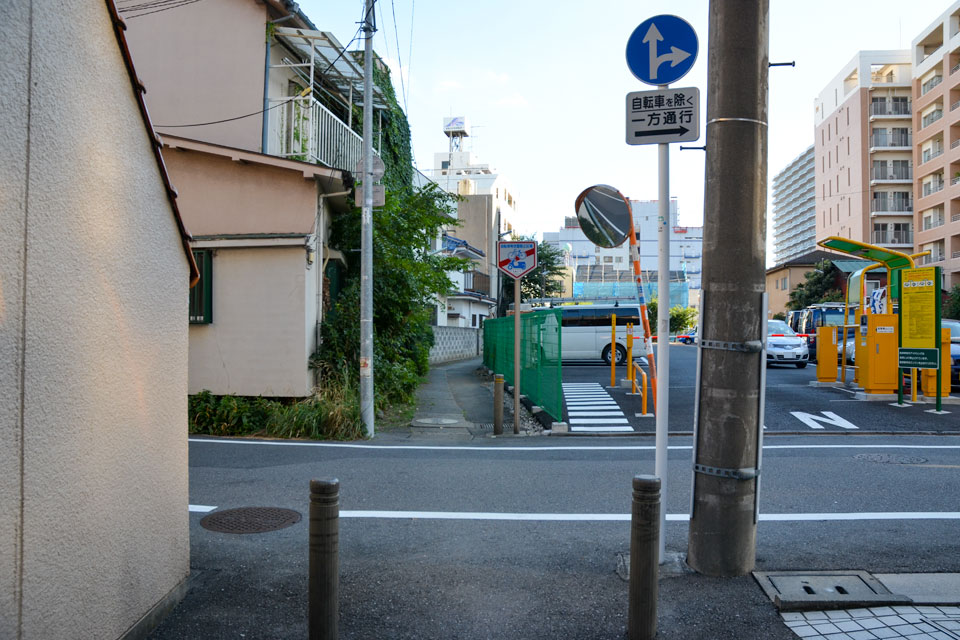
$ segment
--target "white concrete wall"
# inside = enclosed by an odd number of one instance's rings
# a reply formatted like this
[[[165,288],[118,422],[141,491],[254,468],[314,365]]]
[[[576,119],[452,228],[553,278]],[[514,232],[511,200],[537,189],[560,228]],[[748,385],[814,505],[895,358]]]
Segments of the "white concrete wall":
[[[306,305],[315,303],[315,289],[309,283],[315,278],[314,271],[307,271],[306,252],[303,246],[270,248],[264,247],[216,249],[212,259],[213,323],[190,325],[189,393],[194,394],[205,389],[216,395],[238,395],[276,397],[304,397],[312,392],[312,376],[307,364],[309,345],[305,339],[310,329]]]
[[[0,351],[0,601],[0,637],[43,640],[119,637],[188,576],[189,568],[186,402],[188,263],[104,2],[81,0],[14,0],[0,4],[0,138]]]

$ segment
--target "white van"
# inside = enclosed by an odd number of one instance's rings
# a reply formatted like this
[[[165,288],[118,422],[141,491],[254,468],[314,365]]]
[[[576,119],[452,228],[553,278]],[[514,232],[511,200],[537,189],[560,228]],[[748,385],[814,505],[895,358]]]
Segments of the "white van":
[[[634,346],[634,359],[641,360],[643,328],[640,318],[639,308],[635,305],[626,305],[584,305],[560,307],[562,314],[562,322],[561,347],[563,360],[602,360],[609,365],[613,352],[618,365],[625,362],[627,353],[626,346],[626,324],[633,324]],[[614,349],[611,348],[612,314],[616,314],[616,344]]]

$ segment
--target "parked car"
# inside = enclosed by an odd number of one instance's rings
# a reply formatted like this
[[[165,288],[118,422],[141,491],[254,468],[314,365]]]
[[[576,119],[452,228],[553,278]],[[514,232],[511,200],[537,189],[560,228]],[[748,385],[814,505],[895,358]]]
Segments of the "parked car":
[[[639,360],[642,353],[643,328],[640,318],[639,308],[635,306],[593,305],[562,306],[561,330],[562,360],[602,360],[608,365],[614,356],[618,365],[624,363],[627,355],[626,340],[626,324],[633,324],[634,348],[635,359]],[[616,345],[611,343],[613,314],[616,314]]]
[[[809,352],[805,340],[796,334],[785,321],[777,320],[770,320],[767,324],[767,365],[776,364],[793,364],[798,368],[805,368],[809,360]]]
[[[786,322],[794,331],[799,333],[799,327],[802,314],[802,310],[792,310],[787,313],[787,317]]]
[[[960,389],[960,320],[946,319],[942,319],[941,324],[942,328],[950,330],[950,355],[951,363],[950,374],[951,386],[954,391]]]
[[[694,326],[691,330],[683,334],[679,334],[677,337],[678,342],[685,344],[693,344],[697,343],[698,339],[697,334],[698,328]]]
[[[802,312],[797,333],[805,336],[811,362],[816,361],[817,329],[824,326],[839,326],[843,324],[844,303],[822,303],[807,307]],[[849,317],[847,324],[855,324],[857,316],[856,308],[850,308]]]
[[[855,365],[855,349],[857,330],[856,328],[848,328],[846,336],[846,359],[848,364]],[[842,358],[844,354],[844,340],[838,340],[837,344],[838,358]]]

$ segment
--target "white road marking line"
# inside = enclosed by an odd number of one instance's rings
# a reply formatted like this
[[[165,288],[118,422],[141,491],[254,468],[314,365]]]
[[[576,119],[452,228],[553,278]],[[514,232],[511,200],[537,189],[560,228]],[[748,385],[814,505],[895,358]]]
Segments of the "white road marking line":
[[[571,411],[567,414],[571,417],[586,417],[590,416],[597,417],[620,417],[624,416],[623,411]]]
[[[593,409],[616,410],[620,410],[619,406],[614,403],[594,403],[568,403],[567,406],[568,410],[588,410]]]
[[[218,507],[214,506],[194,505],[190,504],[188,508],[189,512],[206,513],[214,510]]]
[[[623,522],[631,520],[631,514],[591,513],[511,513],[483,512],[404,511],[373,510],[340,510],[340,518],[422,519],[449,520],[495,520],[518,521],[590,521],[594,522],[611,521]],[[759,514],[759,520],[770,522],[850,521],[887,520],[960,520],[960,512],[854,512],[852,513],[801,513]],[[684,522],[689,520],[689,514],[666,514],[666,521]]]
[[[572,432],[583,433],[602,433],[625,432],[634,432],[633,428],[629,426],[571,426],[570,428]]]
[[[815,429],[824,429],[824,426],[820,424],[821,422],[828,425],[839,427],[850,430],[856,430],[859,428],[831,411],[823,411],[823,416],[799,411],[792,411],[791,414],[810,428]]]
[[[439,450],[485,452],[518,452],[535,451],[540,452],[563,451],[655,451],[655,445],[587,445],[565,446],[473,446],[425,445],[384,445],[301,441],[213,438],[189,438],[189,443],[228,445],[291,446],[296,447],[335,448],[381,450]],[[960,445],[857,444],[809,445],[770,445],[764,444],[763,450],[785,449],[891,449],[904,450],[908,449],[929,450],[960,450]],[[671,445],[667,449],[677,451],[688,451],[692,449],[692,445]]]
[[[625,418],[570,418],[569,421],[570,425],[577,424],[607,425],[620,424],[629,424],[629,420]]]

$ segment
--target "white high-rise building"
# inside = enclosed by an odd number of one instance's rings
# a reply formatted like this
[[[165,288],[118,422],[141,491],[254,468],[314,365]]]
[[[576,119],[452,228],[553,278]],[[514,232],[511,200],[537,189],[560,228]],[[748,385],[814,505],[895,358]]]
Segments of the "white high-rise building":
[[[815,150],[812,144],[773,178],[773,186],[774,264],[781,264],[795,258],[806,254],[816,249],[816,215]]]

